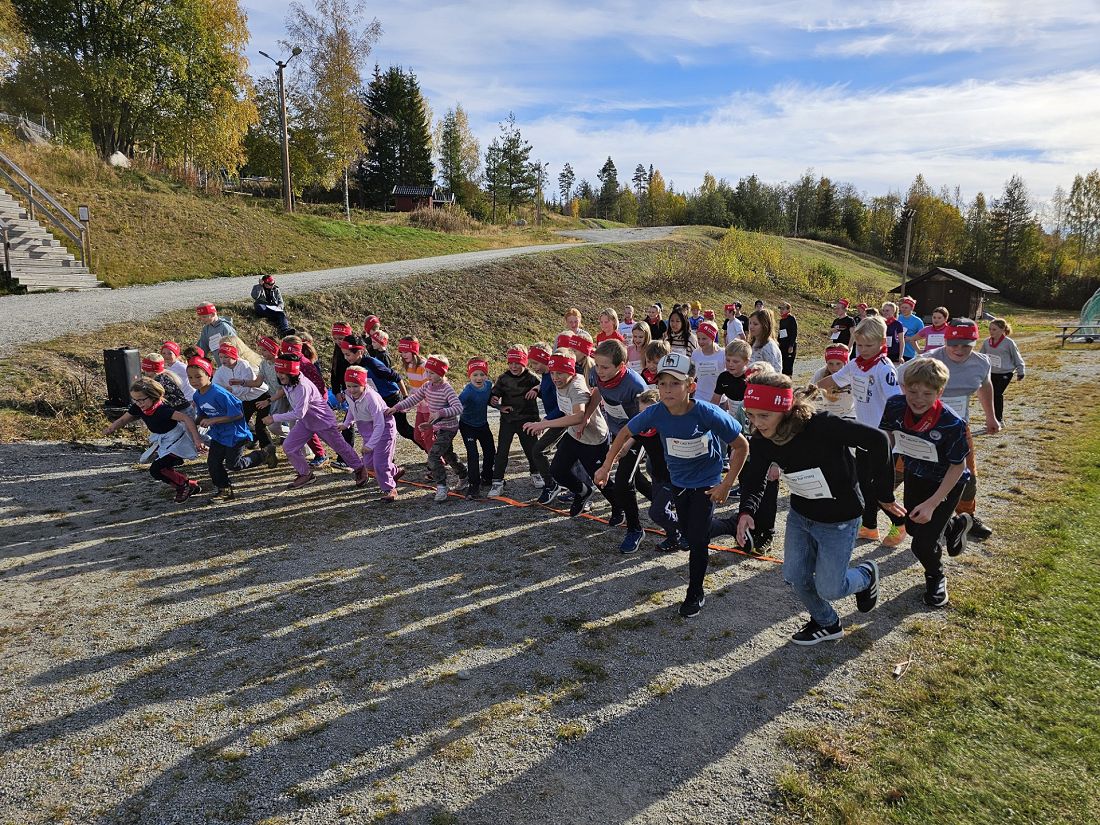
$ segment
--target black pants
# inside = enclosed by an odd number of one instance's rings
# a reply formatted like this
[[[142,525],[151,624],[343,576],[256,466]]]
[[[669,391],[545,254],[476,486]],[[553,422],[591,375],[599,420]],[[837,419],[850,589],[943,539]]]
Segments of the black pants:
[[[528,462],[530,473],[537,473],[545,479],[551,475],[550,466],[544,454],[539,450],[537,436],[525,432],[522,428],[526,422],[521,420],[507,420],[502,415],[499,426],[496,455],[493,476],[495,480],[503,480],[508,463],[511,446],[514,437],[518,436],[520,443]]]
[[[610,490],[613,507],[622,511],[625,515],[627,529],[634,531],[641,529],[640,515],[635,484],[635,478],[641,462],[642,452],[641,446],[636,444],[628,450],[621,452],[614,477],[611,481]]]
[[[416,440],[414,436],[415,431],[413,425],[409,423],[406,412],[394,413],[394,418],[398,434],[417,445],[423,451],[423,447]],[[396,393],[383,399],[388,407],[394,407],[401,399],[400,395]]]
[[[1006,389],[1011,382],[1014,376],[1013,372],[1006,373],[991,373],[990,377],[993,389],[993,399],[995,416],[998,421],[1003,421],[1004,399],[1004,394]]]
[[[676,507],[676,493],[670,481],[652,482],[649,497],[651,504],[648,512],[650,519],[665,531],[666,535],[680,539],[679,517]]]
[[[875,488],[872,483],[874,476],[879,472],[893,472],[893,465],[889,464],[879,468],[873,467],[869,453],[863,450],[856,450],[857,473],[859,487],[864,500],[864,509],[862,519],[862,526],[869,529],[876,529],[880,509]],[[893,516],[888,516],[893,524],[900,525],[902,520]]]
[[[945,529],[952,518],[963,518],[953,513],[963,493],[964,483],[960,481],[936,508],[929,522],[920,525],[906,518],[905,527],[911,538],[911,549],[924,568],[926,577],[938,581],[943,575],[942,567],[943,539]],[[903,499],[906,510],[911,510],[932,496],[941,482],[917,477],[907,472],[904,478],[904,490]]]
[[[184,464],[184,460],[180,457],[173,454],[169,454],[155,459],[149,467],[149,473],[153,479],[173,486],[179,483],[178,479],[172,478],[178,474],[171,472],[175,468]],[[168,475],[161,471],[168,470]]]
[[[479,477],[482,484],[491,484],[493,480],[493,469],[495,464],[496,452],[491,429],[487,423],[478,427],[460,421],[460,432],[467,451],[467,462],[471,486],[477,485]],[[479,445],[481,454],[480,474],[479,472]]]
[[[271,445],[271,438],[266,425],[263,421],[263,417],[269,413],[269,409],[265,408],[257,412],[257,402],[271,399],[269,393],[265,393],[253,400],[242,401],[243,414],[245,423],[253,429],[257,441],[261,449]],[[255,425],[250,424],[251,419],[255,414]]]
[[[797,352],[796,346],[791,346],[788,352],[785,348],[782,352],[782,374],[789,376],[793,376],[793,368]]]
[[[228,474],[229,469],[242,469],[242,451],[248,441],[243,440],[232,446],[227,446],[215,441],[210,441],[207,462],[208,471],[212,481],[217,488],[222,489],[232,486]]]
[[[711,521],[715,505],[707,494],[707,488],[680,488],[672,486],[679,527],[684,541],[689,547],[689,574],[688,597],[701,597],[703,593],[703,584],[709,562],[709,542]]]
[[[582,481],[575,469],[574,465],[579,463],[591,478],[605,459],[609,445],[607,441],[595,445],[582,443],[569,434],[560,440],[553,461],[550,465],[550,474],[555,482],[565,487],[575,495],[583,495],[587,481]],[[614,507],[614,501],[605,488],[603,494]]]
[[[276,329],[280,335],[284,335],[290,327],[286,314],[282,311],[269,308],[261,308],[258,303],[254,307],[257,316],[270,322]]]

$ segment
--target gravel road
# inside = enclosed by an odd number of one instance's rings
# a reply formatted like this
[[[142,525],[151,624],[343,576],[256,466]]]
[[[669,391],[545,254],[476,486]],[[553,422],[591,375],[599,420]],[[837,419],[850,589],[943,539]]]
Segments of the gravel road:
[[[59,331],[90,332],[116,322],[145,320],[168,311],[196,305],[203,301],[223,302],[247,300],[256,279],[251,276],[165,282],[153,285],[74,292],[0,296],[0,356],[9,355],[19,345],[58,337]],[[307,293],[361,281],[381,281],[429,272],[462,269],[517,256],[576,248],[577,242],[491,250],[297,273],[278,274],[278,282],[284,295]],[[556,234],[582,239],[584,244],[626,243],[659,240],[669,236],[676,227],[563,231]]]

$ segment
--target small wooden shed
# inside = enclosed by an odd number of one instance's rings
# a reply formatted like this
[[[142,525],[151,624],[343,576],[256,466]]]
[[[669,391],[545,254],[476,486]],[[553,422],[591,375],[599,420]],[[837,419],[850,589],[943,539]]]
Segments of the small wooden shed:
[[[934,267],[907,282],[905,292],[917,301],[916,312],[927,321],[935,307],[942,306],[948,309],[951,317],[965,317],[977,320],[982,312],[986,294],[999,294],[998,289],[968,276],[954,269]],[[890,291],[900,296],[902,286],[900,285]]]
[[[410,212],[420,208],[428,208],[432,206],[433,195],[435,187],[431,186],[423,186],[399,184],[394,186],[392,193],[395,211]]]

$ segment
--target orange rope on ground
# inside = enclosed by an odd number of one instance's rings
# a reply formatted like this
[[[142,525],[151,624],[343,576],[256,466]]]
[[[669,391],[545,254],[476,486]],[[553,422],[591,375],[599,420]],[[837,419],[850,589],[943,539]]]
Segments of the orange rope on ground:
[[[497,501],[514,507],[525,508],[537,506],[559,515],[569,516],[569,512],[551,507],[547,505],[539,505],[537,501],[523,502],[505,497],[487,497],[483,500]],[[712,544],[708,547],[713,550],[737,554],[750,558],[779,564],[783,563],[781,559],[766,555],[760,555],[747,552],[739,548]],[[435,485],[399,479],[398,483],[424,489],[435,489]],[[580,516],[586,519],[607,524],[607,519],[582,512]],[[665,536],[664,531],[653,528],[644,528],[645,532],[654,535]],[[448,496],[466,500],[465,496],[456,492],[448,492]]]

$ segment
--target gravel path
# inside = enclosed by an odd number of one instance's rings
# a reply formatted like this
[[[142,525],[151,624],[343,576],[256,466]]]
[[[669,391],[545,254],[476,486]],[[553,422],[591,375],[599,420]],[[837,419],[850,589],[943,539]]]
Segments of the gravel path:
[[[74,292],[0,296],[0,356],[9,355],[19,345],[58,337],[58,331],[89,332],[117,322],[146,320],[167,311],[189,307],[208,300],[216,303],[246,300],[256,279],[251,276],[165,282],[153,285]],[[518,256],[576,248],[578,243],[562,243],[491,250],[297,273],[280,274],[277,279],[284,295],[301,294],[365,280],[381,281],[429,272],[462,269]],[[626,243],[659,240],[669,236],[676,227],[655,227],[638,229],[585,230],[558,232],[561,236],[581,238],[584,244]]]
[[[138,450],[104,445],[0,444],[0,776],[0,823],[370,822],[421,823],[764,823],[776,816],[775,779],[797,759],[784,746],[790,731],[821,724],[845,726],[871,674],[887,674],[906,654],[910,633],[931,632],[951,614],[922,607],[923,577],[909,552],[863,543],[856,556],[877,558],[883,574],[880,607],[859,615],[851,598],[838,604],[849,632],[843,641],[805,650],[786,643],[801,617],[776,564],[714,553],[703,615],[687,622],[675,614],[686,580],[686,554],[658,555],[651,537],[634,557],[617,553],[621,530],[496,503],[430,502],[431,491],[403,486],[401,501],[385,509],[334,472],[298,494],[281,492],[289,469],[251,471],[240,476],[238,502],[210,506],[202,495],[176,507],[134,462]],[[1042,352],[1020,341],[1029,363],[1046,363],[1009,391],[1009,436],[980,436],[981,514],[1000,528],[991,541],[948,563],[954,594],[965,595],[964,572],[990,554],[1018,551],[1000,518],[1018,510],[1040,465],[1017,458],[1041,450],[1053,421],[1072,421],[1073,411],[1056,408],[1075,385],[1087,391],[1100,368],[1100,349]],[[510,476],[506,492],[519,500],[535,495],[526,476]],[[402,446],[414,478],[423,466]],[[201,464],[186,470],[206,482]]]

